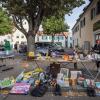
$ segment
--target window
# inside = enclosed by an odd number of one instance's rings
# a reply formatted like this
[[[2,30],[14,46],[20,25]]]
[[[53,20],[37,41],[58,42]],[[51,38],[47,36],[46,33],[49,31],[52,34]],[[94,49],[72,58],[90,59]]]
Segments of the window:
[[[96,9],[94,8],[92,9],[91,10],[91,21],[96,15]]]
[[[81,27],[83,27],[82,20],[80,23]]]
[[[26,24],[26,23],[27,22],[23,23]]]
[[[98,39],[98,35],[96,35],[96,41]]]
[[[85,27],[85,17],[83,20],[83,24]]]
[[[63,40],[65,38],[63,36],[59,36],[59,40]]]
[[[21,41],[21,44],[24,44],[24,41]]]
[[[93,18],[93,8],[91,11],[91,21]]]
[[[44,40],[47,40],[47,36],[42,36],[43,41]]]
[[[76,28],[76,33],[79,29],[79,24]]]
[[[58,36],[56,36],[55,35],[54,40],[58,40]]]
[[[21,36],[21,38],[24,38],[24,36]]]
[[[16,41],[16,43],[19,43],[19,41]]]
[[[80,23],[80,26],[79,35],[81,39],[81,21]]]
[[[72,48],[72,43],[70,43],[70,48]]]
[[[63,35],[62,37],[62,41],[64,39]]]
[[[52,36],[49,36],[49,40],[52,40]]]
[[[79,25],[75,27],[74,32],[78,32],[79,28]]]
[[[79,24],[77,27],[77,32],[79,29]]]
[[[16,36],[16,38],[19,38],[19,36]]]
[[[70,40],[72,40],[72,37],[70,37]]]
[[[81,20],[80,24],[81,28],[85,26],[85,16],[83,20]]]
[[[97,2],[97,10],[96,14],[100,14],[100,0]]]

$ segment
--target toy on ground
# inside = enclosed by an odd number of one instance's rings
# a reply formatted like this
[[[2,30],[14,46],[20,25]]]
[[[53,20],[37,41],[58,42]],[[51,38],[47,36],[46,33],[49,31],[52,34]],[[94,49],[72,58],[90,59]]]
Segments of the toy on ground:
[[[12,89],[11,89],[10,93],[13,94],[28,94],[30,88],[30,84],[26,83],[16,83]]]

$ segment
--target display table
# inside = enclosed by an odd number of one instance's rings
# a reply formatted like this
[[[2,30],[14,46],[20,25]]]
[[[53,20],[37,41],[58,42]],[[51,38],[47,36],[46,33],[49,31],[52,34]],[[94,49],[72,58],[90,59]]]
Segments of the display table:
[[[62,65],[63,64],[62,68],[63,67],[66,67],[67,68],[70,63],[74,64],[74,69],[78,69],[78,66],[76,65],[81,64],[83,69],[86,69],[84,70],[88,72],[84,74],[87,76],[89,76],[90,79],[92,79],[96,80],[98,77],[100,73],[100,71],[96,73],[95,77],[92,72],[91,72],[87,66],[88,65],[89,67],[89,63],[95,62],[94,63],[96,62],[93,60],[85,59],[87,60],[81,60],[79,59],[75,60],[75,59],[67,61],[61,58],[51,58],[47,59],[46,57],[42,57],[42,58],[37,59],[39,58],[35,59],[34,60],[38,67],[39,67],[38,63],[36,62],[41,61],[45,62],[44,61],[51,63],[56,62],[56,63],[60,63]]]
[[[15,56],[13,52],[11,52],[8,54],[7,55],[5,51],[0,51],[0,60],[1,62],[0,67],[7,66],[6,60],[9,59],[14,59]],[[9,69],[11,68],[8,68],[4,69],[1,71],[8,69]]]
[[[34,60],[38,67],[37,61],[43,61],[44,63],[44,61],[48,62],[53,63],[53,62],[62,64],[65,63],[66,63],[66,65],[70,64],[70,63],[74,64],[74,69],[77,69],[77,61],[75,60],[67,60],[69,61],[64,60],[61,58],[48,58],[48,59],[45,57],[41,58],[37,59],[39,58],[35,59]]]

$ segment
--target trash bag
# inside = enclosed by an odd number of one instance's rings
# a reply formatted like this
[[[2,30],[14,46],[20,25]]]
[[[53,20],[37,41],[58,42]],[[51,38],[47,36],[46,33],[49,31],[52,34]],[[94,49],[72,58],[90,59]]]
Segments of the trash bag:
[[[41,84],[37,86],[31,90],[30,94],[33,96],[37,97],[41,97],[46,93],[47,89],[47,85],[45,84]]]
[[[95,97],[96,95],[95,89],[92,87],[87,87],[87,95],[91,97]]]
[[[61,88],[59,84],[56,84],[54,88],[54,95],[57,96],[57,95],[61,96]]]

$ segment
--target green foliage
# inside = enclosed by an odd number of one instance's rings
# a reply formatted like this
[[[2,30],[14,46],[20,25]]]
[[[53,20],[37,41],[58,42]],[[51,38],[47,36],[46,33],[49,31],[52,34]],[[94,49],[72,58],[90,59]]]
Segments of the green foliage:
[[[37,32],[40,25],[44,17],[47,18],[51,16],[62,17],[64,17],[65,13],[66,14],[72,13],[70,12],[76,7],[78,7],[84,3],[84,0],[0,0],[0,1],[2,4],[2,6],[6,8],[10,15],[11,14],[13,17],[14,23],[19,30],[25,33],[25,29],[23,28],[22,23],[23,22],[22,19],[26,19],[28,21],[29,27],[29,31],[30,31],[34,30],[33,31]]]
[[[38,12],[39,8],[43,8],[41,9],[44,10],[44,14],[45,16],[52,15],[57,15],[62,14],[60,15],[67,13],[69,13],[73,8],[78,7],[85,2],[83,1],[85,0],[0,0],[2,2],[3,2],[4,7],[8,8],[6,9],[10,11],[10,13],[18,15],[29,15],[31,13],[34,15],[36,15],[36,12]]]
[[[7,15],[5,11],[3,11],[0,7],[0,35],[2,35],[10,33],[12,30],[12,25],[11,20]]]
[[[65,13],[66,14],[72,13],[71,12],[74,8],[78,7],[84,3],[84,0],[0,0],[0,4],[7,10],[8,14],[10,14],[12,16],[14,24],[18,30],[19,30],[26,36],[27,40],[29,35],[30,36],[35,37],[36,34],[42,21],[44,18],[48,18],[52,16],[55,16],[60,18],[64,17]],[[23,20],[27,20],[29,26],[29,30],[27,32],[23,25]],[[54,32],[58,32],[56,29]],[[59,26],[54,26],[57,27]],[[29,42],[28,44],[30,44]]]
[[[57,18],[54,16],[52,16],[46,19],[47,18],[45,18],[42,23],[43,28],[44,32],[44,33],[49,34],[56,34],[57,33],[64,32],[68,31],[68,27],[69,28],[67,24],[64,23],[64,19],[62,18]]]

